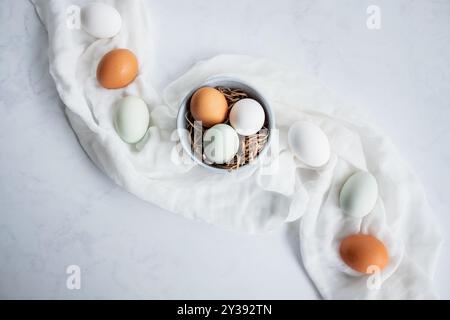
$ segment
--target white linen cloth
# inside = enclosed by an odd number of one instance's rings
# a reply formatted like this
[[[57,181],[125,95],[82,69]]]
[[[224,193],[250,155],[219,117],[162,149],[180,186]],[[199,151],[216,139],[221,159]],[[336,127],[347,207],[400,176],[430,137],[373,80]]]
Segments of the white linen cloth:
[[[301,218],[299,234],[302,259],[307,271],[323,297],[329,299],[404,299],[435,298],[431,283],[441,238],[419,183],[387,138],[348,108],[314,79],[301,73],[296,74],[265,60],[245,56],[223,55],[198,63],[166,89],[161,97],[154,91],[148,77],[155,62],[152,58],[151,30],[147,4],[141,0],[103,1],[115,7],[122,15],[123,25],[120,34],[111,39],[94,39],[82,30],[74,30],[67,27],[67,8],[72,4],[83,5],[89,1],[63,0],[32,0],[42,21],[48,30],[50,69],[60,96],[65,105],[68,118],[84,149],[97,166],[118,184],[139,197],[185,217],[199,219],[224,228],[252,233],[270,231],[286,222]],[[175,138],[176,116],[180,102],[189,91],[210,77],[221,74],[230,75],[247,81],[264,93],[274,110],[279,136],[279,147],[273,149],[266,162],[278,170],[256,166],[236,174],[216,174],[194,165],[191,161],[179,161]],[[384,241],[389,251],[390,263],[380,274],[381,285],[378,289],[368,285],[374,278],[358,275],[347,267],[339,258],[338,247],[342,237],[358,232],[369,233]],[[331,161],[321,170],[309,169],[297,161],[287,147],[286,137],[289,126],[297,120],[311,121],[322,128],[330,140],[332,151]],[[367,216],[361,219],[346,218],[339,209],[338,194],[344,181],[356,170],[368,170],[376,177],[380,192],[376,208]],[[125,144],[116,133],[113,126],[114,104],[119,98],[130,94],[142,97],[148,105],[151,113],[151,124],[146,139],[135,147]],[[100,87],[96,79],[96,66],[106,52],[118,47],[131,49],[138,57],[140,68],[138,78],[125,89],[107,90]]]

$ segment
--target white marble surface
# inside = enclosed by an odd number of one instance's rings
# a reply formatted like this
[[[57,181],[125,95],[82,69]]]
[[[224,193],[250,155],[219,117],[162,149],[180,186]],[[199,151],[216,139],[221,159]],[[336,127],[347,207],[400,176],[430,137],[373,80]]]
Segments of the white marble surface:
[[[66,120],[52,80],[48,74],[47,43],[46,34],[27,0],[5,0],[0,2],[0,174],[0,298],[258,298],[316,299],[318,295],[302,268],[298,250],[295,226],[288,226],[270,235],[256,236],[226,232],[203,223],[183,219],[137,199],[116,186],[91,163],[80,147]],[[392,0],[376,1],[354,0],[336,1],[290,0],[268,1],[255,0],[227,1],[209,1],[149,0],[155,33],[157,67],[152,77],[160,90],[196,61],[220,53],[242,53],[267,57],[296,68],[302,67],[315,74],[327,85],[350,103],[361,106],[371,118],[389,134],[422,181],[442,228],[445,240],[435,279],[436,290],[443,298],[450,299],[450,247],[448,243],[450,226],[450,168],[450,126],[450,0]],[[70,263],[81,266],[82,286],[80,290],[67,290],[65,269]],[[366,7],[371,4],[379,5],[382,15],[382,30],[368,30],[366,26]]]

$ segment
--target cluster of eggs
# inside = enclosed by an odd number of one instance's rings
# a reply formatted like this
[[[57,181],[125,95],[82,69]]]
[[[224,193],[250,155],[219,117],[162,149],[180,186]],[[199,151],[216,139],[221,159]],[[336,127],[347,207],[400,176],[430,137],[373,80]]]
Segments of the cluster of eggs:
[[[101,59],[98,65],[96,75],[99,84],[106,89],[118,89],[126,87],[134,81],[138,75],[139,69],[139,65],[137,57],[131,50],[123,48],[119,48],[106,53]],[[117,109],[114,118],[114,125],[118,134],[124,142],[131,144],[139,142],[145,135],[148,129],[150,117],[147,105],[141,98],[134,96],[128,96],[117,101]],[[94,2],[83,7],[81,11],[81,24],[83,28],[87,33],[96,38],[111,38],[119,34],[122,26],[122,18],[118,11],[113,7],[103,3]]]
[[[330,156],[330,144],[326,135],[317,125],[305,121],[301,121],[293,124],[290,128],[288,135],[288,143],[293,154],[303,163],[307,166],[313,168],[318,168],[322,167],[328,163]],[[339,248],[341,259],[350,267],[358,272],[368,274],[372,273],[375,267],[381,270],[388,264],[389,258],[388,252],[384,244],[374,236],[363,234],[352,234],[342,240]],[[378,198],[378,189],[377,182],[374,176],[367,172],[359,171],[349,177],[342,186],[339,197],[340,207],[346,216],[361,219],[370,213],[374,208]]]
[[[195,121],[201,122],[201,125],[207,129],[203,136],[203,148],[205,156],[209,162],[217,164],[222,164],[230,162],[235,156],[239,149],[239,136],[248,136],[253,135],[259,132],[263,126],[265,121],[265,113],[261,104],[256,100],[249,98],[240,99],[232,105],[231,110],[229,110],[228,102],[223,93],[212,87],[202,87],[193,94],[190,101],[190,112]],[[225,123],[229,120],[229,124]]]
[[[194,119],[201,122],[204,127],[208,128],[203,136],[203,144],[206,156],[211,163],[223,164],[233,159],[239,148],[239,135],[246,136],[255,134],[263,127],[265,120],[264,109],[258,101],[248,98],[237,101],[229,111],[227,100],[223,94],[215,88],[204,87],[197,90],[191,98],[190,111]],[[309,167],[318,168],[326,165],[330,157],[330,145],[326,135],[318,126],[308,122],[297,122],[289,129],[288,140],[291,150],[297,158]],[[340,245],[340,254],[344,262],[357,272],[370,273],[370,267],[375,266],[381,270],[387,265],[389,258],[388,251],[382,242],[371,235],[353,234],[343,239]],[[373,210],[378,197],[378,189],[376,179],[369,172],[356,172],[344,184],[340,193],[340,206],[345,214],[354,218],[362,218]],[[107,89],[119,89],[127,86],[135,80],[139,71],[138,59],[133,52],[127,49],[118,48],[105,54],[98,65],[97,78],[100,85]],[[149,112],[146,104],[140,97],[128,96],[117,101],[117,109],[114,119],[115,128],[122,140],[131,144],[137,143],[144,137],[149,125]],[[122,24],[121,16],[115,8],[102,3],[91,3],[82,8],[81,20],[84,31],[96,38],[110,38],[116,36],[120,31]],[[226,124],[228,119],[230,124]]]

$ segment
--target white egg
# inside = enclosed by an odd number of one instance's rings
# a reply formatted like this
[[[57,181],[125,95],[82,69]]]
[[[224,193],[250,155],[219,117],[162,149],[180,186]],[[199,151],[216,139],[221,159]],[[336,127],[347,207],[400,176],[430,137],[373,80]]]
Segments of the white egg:
[[[217,124],[212,127],[206,131],[204,135],[203,140],[204,153],[206,157],[210,162],[218,164],[223,164],[229,162],[235,156],[238,151],[239,147],[239,138],[235,130],[231,126],[224,124]]]
[[[245,136],[256,134],[263,127],[265,119],[265,115],[264,110],[260,103],[253,99],[246,98],[240,100],[235,103],[230,112],[229,117],[231,126],[235,129],[238,134]]]
[[[123,98],[117,102],[117,109],[115,115],[114,122],[116,130],[121,139],[126,142],[132,144],[136,143],[142,139],[148,130],[150,115],[146,103],[140,98],[133,96],[128,96]]]
[[[122,25],[122,20],[120,15],[118,11],[113,7],[109,5],[103,3],[93,2],[83,7],[81,11],[81,24],[84,30],[91,35],[97,38],[109,38],[113,37],[119,33]]]
[[[304,121],[300,121],[293,124],[290,128],[288,134],[288,140],[289,146],[294,155],[304,163],[311,167],[320,167],[324,165],[329,161],[330,155],[330,146],[329,141],[326,135],[319,127],[312,123]]]
[[[374,176],[367,172],[359,171],[346,180],[342,188],[340,194],[340,206],[344,213],[355,218],[360,218],[365,216],[372,211],[378,198],[378,189],[377,182]]]

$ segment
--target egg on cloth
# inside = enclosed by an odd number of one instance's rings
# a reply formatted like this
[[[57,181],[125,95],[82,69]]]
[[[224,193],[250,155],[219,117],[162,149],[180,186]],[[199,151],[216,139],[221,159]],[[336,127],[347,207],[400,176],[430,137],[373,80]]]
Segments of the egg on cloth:
[[[80,15],[82,28],[89,34],[97,38],[109,38],[113,37],[119,33],[121,29],[122,24],[122,20],[120,15],[118,11],[113,7],[109,5],[102,3],[97,2],[93,2],[88,4],[81,9],[81,13]]]
[[[117,109],[115,113],[114,124],[116,131],[123,141],[132,144],[139,142],[146,134],[149,124],[150,115],[146,103],[138,97],[132,96],[128,96],[119,100],[116,105]]]
[[[384,244],[379,240],[371,235],[359,234],[355,234],[347,237],[342,240],[340,245],[339,252],[342,259],[349,267],[358,272],[368,274],[373,273],[373,268],[377,268],[381,271],[386,267],[389,261],[389,256],[388,251]]]
[[[228,114],[228,104],[226,99],[224,95],[218,90],[214,88],[210,87],[204,87],[199,89],[195,92],[191,98],[190,103],[190,111],[193,117],[197,121],[201,121],[203,126],[207,127],[211,127],[216,124],[222,123],[226,121]]]
[[[234,104],[230,111],[229,118],[231,126],[235,129],[238,134],[245,136],[256,134],[263,127],[265,119],[265,115],[264,110],[260,103],[253,99],[246,98],[238,101]]]
[[[312,123],[304,121],[298,121],[291,126],[288,133],[288,144],[293,154],[301,161],[308,166],[313,167],[322,167],[329,161],[331,152],[329,141],[325,133],[316,125]]]
[[[378,196],[378,187],[377,182],[374,176],[367,172],[362,171],[358,171],[348,178],[341,189],[339,199],[341,208],[346,215],[356,218],[362,218],[371,212],[375,206]]]
[[[103,56],[97,68],[97,78],[99,82],[104,88],[111,89],[116,89],[125,87],[134,81],[138,73],[138,61],[133,52],[127,49],[114,49]]]
[[[203,137],[203,143],[204,153],[208,161],[218,164],[223,164],[228,162],[232,160],[237,153],[239,149],[239,139],[238,135],[234,129],[230,126],[226,124],[217,124],[212,127],[206,131]]]

